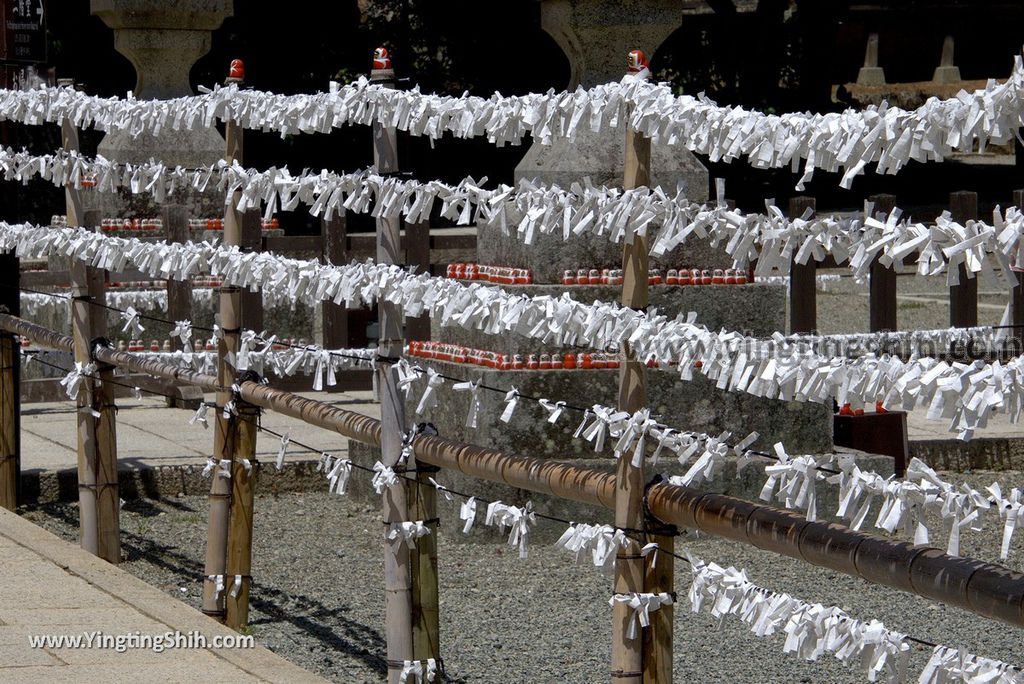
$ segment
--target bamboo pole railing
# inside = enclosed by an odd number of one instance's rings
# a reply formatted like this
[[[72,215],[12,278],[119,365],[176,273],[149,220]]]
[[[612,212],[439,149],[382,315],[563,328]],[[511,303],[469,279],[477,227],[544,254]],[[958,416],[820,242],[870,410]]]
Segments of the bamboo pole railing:
[[[1024,575],[980,560],[948,556],[941,550],[852,530],[836,523],[808,522],[804,515],[728,496],[662,483],[653,483],[646,487],[647,508],[657,521],[744,543],[948,605],[962,608],[987,618],[1024,628]],[[516,488],[615,510],[615,475],[596,469],[573,466],[551,460],[512,455],[482,447],[454,442],[443,437],[421,434],[412,445],[419,462]],[[372,446],[380,446],[381,425],[379,420],[247,380],[239,384],[239,396],[245,401]],[[96,360],[178,383],[191,384],[213,392],[219,387],[217,377],[171,366],[156,360],[107,348],[93,350]],[[0,314],[0,330],[22,335],[42,345],[58,349],[71,349],[71,338],[8,314]]]

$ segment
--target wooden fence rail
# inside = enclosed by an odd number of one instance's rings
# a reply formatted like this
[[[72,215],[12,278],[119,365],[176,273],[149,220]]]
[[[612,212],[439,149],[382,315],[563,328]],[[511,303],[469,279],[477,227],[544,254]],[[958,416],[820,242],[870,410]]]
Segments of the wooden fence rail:
[[[818,269],[838,267],[830,254],[820,264],[811,260],[805,265],[793,263],[789,282],[789,333],[807,333],[817,330],[816,289],[815,277]],[[869,285],[869,331],[898,331],[897,275],[894,269],[882,265],[877,258],[871,265]],[[949,286],[950,325],[954,327],[972,327],[978,325],[978,277],[967,278],[966,267],[962,264],[958,266],[959,284]],[[949,205],[953,219],[961,223],[978,219],[978,193],[961,191],[951,193]],[[1011,305],[1012,324],[1024,327],[1024,272],[1014,272],[1011,279],[1018,284],[1007,295]],[[808,209],[815,210],[815,198],[800,196],[790,199],[789,214],[791,218],[801,217]],[[896,196],[883,194],[870,197],[876,217],[890,212],[896,205]],[[1013,206],[1024,207],[1024,189],[1013,192]],[[916,262],[917,256],[915,252],[904,259],[908,267]]]

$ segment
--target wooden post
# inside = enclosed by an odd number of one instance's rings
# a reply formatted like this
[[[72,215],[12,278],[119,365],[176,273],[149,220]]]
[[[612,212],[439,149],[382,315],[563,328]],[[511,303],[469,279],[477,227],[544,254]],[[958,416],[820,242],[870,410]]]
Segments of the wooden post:
[[[120,562],[119,517],[120,505],[117,460],[114,394],[111,382],[113,368],[105,364],[97,364],[97,371],[83,381],[77,397],[78,445],[78,472],[80,539],[82,548],[114,564]],[[92,360],[93,345],[106,336],[106,311],[98,305],[105,304],[105,272],[73,259],[70,270],[73,301],[72,308],[72,325],[75,363],[89,364]],[[68,227],[82,226],[83,210],[79,190],[67,184],[65,194]],[[62,123],[62,143],[65,151],[79,150],[78,130],[66,118]]]
[[[416,224],[406,224],[406,252],[408,265],[417,267],[417,273],[430,273],[431,262],[430,249],[430,228],[429,221]],[[431,321],[429,315],[425,314],[418,317],[406,319],[406,339],[418,341],[431,339]]]
[[[340,209],[330,220],[321,220],[321,226],[323,241],[323,255],[325,262],[340,266],[347,262],[347,224],[344,209]],[[348,312],[346,307],[326,300],[322,305],[323,331],[322,347],[329,349],[349,348]]]
[[[1015,283],[1011,295],[1011,323],[1015,326],[1009,336],[1015,339],[1021,339],[1024,334],[1024,270],[1011,272],[1011,278]],[[1024,212],[1024,190],[1014,190],[1013,195],[1013,204]],[[1024,269],[1024,264],[1015,264],[1015,268]]]
[[[399,684],[403,661],[412,660],[414,655],[412,614],[413,610],[412,575],[410,569],[410,550],[405,543],[394,544],[385,540],[384,561],[386,592],[386,630],[388,679],[391,684]],[[384,465],[400,470],[411,471],[415,469],[415,460],[411,455],[407,463],[400,464],[405,424],[403,397],[398,388],[397,369],[394,364],[380,363],[377,370],[381,407],[381,460]],[[399,357],[403,351],[402,328],[402,313],[394,303],[381,300],[378,304],[379,318],[378,355],[385,358]],[[376,172],[383,174],[397,172],[398,164],[395,129],[375,122],[373,126],[374,163]],[[400,264],[400,219],[382,217],[377,219],[377,262],[383,264]],[[384,492],[382,504],[385,535],[391,523],[409,522],[408,487],[395,485]],[[380,62],[375,58],[370,82],[394,88],[394,72],[385,56]]]
[[[264,329],[264,313],[262,291],[252,291],[246,288],[241,291],[241,309],[242,315],[241,328],[258,332]],[[253,251],[258,252],[262,250],[262,237],[261,214],[258,208],[244,212],[241,218],[241,228],[240,243],[243,250],[247,252]]]
[[[239,287],[222,285],[220,289],[220,325],[223,335],[218,341],[218,379],[219,389],[216,396],[216,415],[213,459],[234,461],[234,446],[238,441],[239,422],[235,416],[224,417],[222,409],[233,399],[231,389],[237,370],[227,361],[238,352],[240,338],[241,300]],[[207,543],[205,563],[202,612],[221,621],[225,619],[225,594],[228,590],[228,580],[225,576],[229,523],[229,513],[232,491],[230,478],[222,476],[218,465],[211,478]],[[231,198],[231,204],[225,214],[223,242],[225,246],[239,246],[241,242],[241,217],[236,209],[241,193],[237,190]],[[225,161],[229,164],[242,158],[242,131],[236,122],[227,122],[225,129],[226,146]],[[229,78],[228,82],[241,83],[241,77]],[[218,591],[218,579],[224,590]],[[233,464],[227,471],[233,472]]]
[[[961,263],[958,268],[960,285],[950,286],[950,325],[954,327],[968,327],[977,326],[978,320],[977,297],[978,281],[976,277],[968,278],[966,266]],[[950,193],[950,209],[954,220],[961,223],[977,219],[978,214],[977,201],[977,193],[964,191]]]
[[[192,287],[190,281],[167,278],[168,319],[176,321],[181,320],[193,320],[192,307]],[[168,242],[173,243],[184,243],[190,240],[187,211],[186,207],[182,205],[164,205],[162,212],[162,218]],[[185,404],[182,400],[168,397],[166,403],[168,407],[184,408]],[[177,337],[172,337],[170,341],[172,350],[179,350],[183,348],[181,340]]]
[[[441,657],[439,637],[439,612],[437,535],[439,523],[437,511],[437,489],[428,481],[431,476],[435,477],[439,469],[419,462],[417,469],[417,481],[411,515],[415,520],[423,520],[430,530],[430,534],[417,540],[416,547],[411,553],[414,658],[418,660],[433,659],[440,661]]]
[[[872,332],[897,330],[897,279],[896,272],[890,267],[883,266],[876,257],[870,266],[869,327]],[[868,199],[874,203],[873,211],[876,215],[881,214],[888,216],[895,206],[895,196],[888,194],[877,194]]]
[[[795,257],[791,265],[790,282],[790,334],[810,333],[816,329],[816,263],[812,257],[803,265],[796,262]],[[816,201],[813,197],[799,196],[790,199],[789,206],[790,219],[801,218],[807,209],[816,210]]]
[[[612,627],[612,678],[617,682],[641,683],[645,675],[644,639],[651,636],[640,629],[634,639],[627,638],[634,617],[633,611],[626,603],[615,602],[613,606]],[[615,527],[631,531],[643,529],[644,468],[632,466],[633,454],[623,453],[616,464],[615,498]],[[648,307],[648,240],[634,234],[632,241],[624,244],[622,306],[642,311]],[[636,359],[630,344],[623,342],[619,380],[618,409],[632,413],[646,406],[646,386],[645,363]],[[617,596],[644,592],[646,559],[640,554],[640,543],[634,540],[619,547],[616,557],[613,590]],[[631,128],[627,128],[624,151],[624,190],[648,185],[650,181],[650,140]],[[647,66],[641,52],[634,51],[629,54],[636,69]]]
[[[20,346],[15,334],[4,332],[0,334],[0,506],[14,512],[20,499]],[[19,285],[20,261],[13,251],[0,254],[0,310],[15,316],[20,316],[20,294]]]
[[[658,609],[650,614],[650,627],[648,637],[644,641],[644,684],[670,684],[673,680],[673,639],[674,605],[663,605]],[[658,545],[656,563],[652,566],[648,564],[645,577],[645,591],[653,593],[671,593],[675,592],[674,573],[675,528],[666,528],[659,533],[649,535],[648,540]]]
[[[229,520],[225,585],[226,599],[226,615],[225,624],[232,629],[242,630],[248,625],[249,605],[249,594],[251,582],[251,557],[253,530],[254,497],[259,466],[256,460],[256,445],[259,408],[239,400],[236,407],[237,414],[235,440],[232,450],[233,456],[231,483],[232,493]]]

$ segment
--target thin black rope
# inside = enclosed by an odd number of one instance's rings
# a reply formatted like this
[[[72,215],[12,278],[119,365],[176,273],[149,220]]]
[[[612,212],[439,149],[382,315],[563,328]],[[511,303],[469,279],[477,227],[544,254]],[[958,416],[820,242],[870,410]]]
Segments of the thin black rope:
[[[435,488],[467,500],[471,498],[487,506],[495,502],[484,497],[476,496],[438,484]],[[654,536],[653,532],[633,530],[617,527],[613,528],[637,543],[644,544],[650,536]],[[263,425],[258,417],[255,421],[236,414],[232,416],[241,421],[249,422],[260,431],[282,439],[285,435]],[[177,399],[178,397],[109,380],[101,379],[94,375],[83,373],[83,376],[126,387],[166,398]],[[576,525],[575,521],[534,511],[530,511],[535,518],[569,526]],[[287,441],[308,452],[326,454],[323,450],[294,439],[289,436]],[[932,641],[903,634],[904,639],[927,647],[936,648],[940,645]],[[691,561],[688,557],[658,546],[657,552],[667,554],[690,565]],[[372,468],[355,462],[346,458],[350,466],[359,470],[372,473],[377,472]],[[424,486],[418,479],[399,472],[394,472],[395,477]],[[66,372],[71,371],[36,357],[35,361]],[[201,402],[206,406],[218,409],[224,408],[208,402]],[[671,536],[683,536],[684,532],[677,531]],[[758,587],[765,592],[777,593],[769,589]],[[1009,666],[1016,670],[1021,670],[1015,666]],[[764,456],[771,458],[776,458],[769,455]]]

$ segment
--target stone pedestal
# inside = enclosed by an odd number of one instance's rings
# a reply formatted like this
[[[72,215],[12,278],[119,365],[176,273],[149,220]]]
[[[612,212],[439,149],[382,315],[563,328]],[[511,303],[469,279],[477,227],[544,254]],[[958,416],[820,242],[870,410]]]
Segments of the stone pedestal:
[[[812,403],[786,402],[716,389],[713,381],[697,374],[692,381],[681,381],[674,370],[649,370],[647,374],[650,411],[658,420],[673,427],[716,434],[729,429],[739,440],[754,430],[761,434],[755,448],[770,451],[774,442],[783,441],[790,453],[825,453],[832,449],[831,407]],[[522,401],[508,424],[498,421],[504,407],[504,395],[480,390],[481,410],[479,425],[475,430],[466,428],[465,423],[470,401],[468,392],[453,392],[449,387],[443,390],[438,405],[417,419],[432,421],[446,438],[530,456],[560,458],[607,458],[611,452],[595,453],[591,444],[572,437],[583,415],[578,412],[566,412],[553,430],[545,422],[548,413],[532,402]],[[585,408],[593,404],[615,405],[618,392],[619,371],[615,369],[539,371],[497,371],[476,366],[417,358],[417,364],[466,381],[482,380],[485,385],[502,388],[515,387],[524,395],[547,398],[551,401],[563,400]],[[413,392],[405,410],[412,416],[420,397]]]
[[[180,0],[174,3],[163,0],[91,0],[91,11],[114,31],[115,48],[129,59],[136,69],[137,81],[134,94],[139,99],[168,98],[193,95],[188,77],[192,65],[210,49],[211,35],[233,11],[232,0]],[[169,165],[202,166],[214,163],[224,155],[224,140],[214,128],[202,127],[192,131],[166,130],[159,135],[133,137],[130,133],[117,131],[106,134],[97,151],[106,158],[125,163],[142,163],[154,158]],[[103,216],[133,215],[138,216],[158,215],[149,198],[96,193],[83,193],[85,208],[99,210]],[[216,192],[206,193],[182,192],[180,202],[188,207],[191,216],[220,216],[223,212],[223,198]]]
[[[752,431],[760,432],[762,447],[769,450],[776,441],[783,441],[791,453],[823,453],[832,449],[832,418],[831,406],[765,399],[746,394],[717,390],[712,381],[696,373],[692,381],[682,381],[675,370],[648,370],[648,405],[659,420],[674,427],[716,433],[731,429],[740,439]],[[447,392],[425,419],[434,422],[445,437],[515,453],[554,458],[603,458],[572,436],[581,416],[566,416],[558,430],[549,430],[540,420],[545,416],[530,402],[522,402],[510,424],[496,422],[503,409],[503,394],[480,392],[485,418],[476,431],[464,428],[469,402],[468,394]],[[740,330],[761,338],[785,327],[786,286],[756,284],[709,286],[651,286],[650,307],[670,316],[695,311],[698,322],[714,329]],[[497,371],[473,365],[414,358],[416,364],[433,367],[447,375],[500,388],[516,387],[522,394],[588,406],[597,403],[615,406],[618,389],[618,370]],[[441,327],[434,322],[431,339],[504,354],[579,353],[582,349],[562,347],[514,335],[495,336],[455,327]],[[613,286],[566,287],[550,285],[504,286],[507,290],[531,296],[570,294],[578,301],[616,301],[620,288]],[[411,416],[420,396],[415,392],[406,411]]]
[[[691,311],[697,313],[697,323],[713,330],[724,329],[741,331],[755,337],[769,337],[773,332],[785,329],[786,286],[760,283],[745,285],[671,286],[650,286],[650,307],[670,316]],[[508,354],[551,353],[555,351],[573,352],[578,350],[559,347],[517,335],[493,336],[474,330],[465,330],[454,327],[442,327],[433,322],[431,339]],[[618,301],[621,295],[621,287],[608,285],[567,287],[550,285],[512,286],[504,285],[503,289],[531,297],[547,295],[557,297],[567,291],[576,301],[585,302],[602,301],[609,302]]]
[[[571,62],[570,89],[620,80],[626,71],[626,56],[631,49],[640,48],[649,56],[682,23],[685,3],[669,0],[542,0],[542,26],[561,46]],[[831,449],[831,407],[783,402],[715,390],[714,383],[702,377],[684,383],[674,371],[648,372],[648,404],[659,420],[680,428],[715,432],[731,429],[741,438],[755,430],[763,434],[760,443],[767,448],[783,439],[792,452],[825,451]],[[530,296],[569,294],[580,302],[620,300],[620,286],[562,286],[561,277],[564,270],[621,267],[623,247],[601,238],[575,237],[564,243],[560,235],[536,235],[534,245],[526,248],[517,236],[486,229],[478,234],[478,263],[531,268],[537,286],[503,286]],[[546,429],[543,413],[523,402],[510,424],[498,423],[504,396],[483,391],[485,420],[477,431],[464,428],[469,399],[466,394],[447,394],[428,417],[446,437],[516,453],[562,459],[587,459],[587,463],[610,465],[614,462],[571,437],[581,416],[567,414],[557,429]],[[763,336],[785,329],[785,287],[760,285],[652,286],[649,306],[670,317],[695,311],[701,324]],[[534,143],[515,170],[516,181],[527,177],[567,188],[587,177],[594,185],[623,185],[625,128],[594,134],[583,126],[573,139],[556,139],[550,147]],[[618,370],[493,371],[474,366],[416,359],[443,369],[446,374],[503,388],[515,386],[521,393],[584,405],[617,403]],[[690,201],[705,201],[708,196],[708,172],[685,148],[656,145],[652,147],[651,184],[674,194],[681,185]],[[508,354],[564,352],[568,349],[516,336],[488,336],[474,330],[435,327],[431,339]],[[727,268],[733,263],[721,248],[713,250],[707,241],[693,240],[650,264],[657,268]]]

